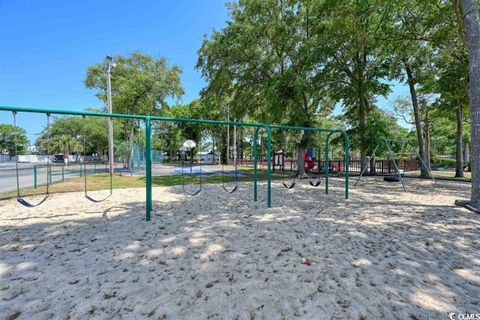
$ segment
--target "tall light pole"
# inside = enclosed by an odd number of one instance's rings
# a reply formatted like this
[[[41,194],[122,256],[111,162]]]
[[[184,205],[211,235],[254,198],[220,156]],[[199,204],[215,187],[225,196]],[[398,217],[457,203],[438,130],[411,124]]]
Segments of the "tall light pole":
[[[111,117],[109,117],[108,122],[108,151],[109,162],[110,174],[113,178],[114,174],[114,157],[113,134],[113,121]],[[107,65],[107,97],[108,113],[112,115],[112,101],[111,82],[112,56],[106,56],[105,61]]]
[[[226,135],[227,139],[226,159],[226,163],[227,167],[229,164],[229,160],[230,152],[229,147],[230,149],[230,129],[229,131],[230,125],[227,125],[227,131]],[[229,122],[229,107],[227,104],[227,122]]]

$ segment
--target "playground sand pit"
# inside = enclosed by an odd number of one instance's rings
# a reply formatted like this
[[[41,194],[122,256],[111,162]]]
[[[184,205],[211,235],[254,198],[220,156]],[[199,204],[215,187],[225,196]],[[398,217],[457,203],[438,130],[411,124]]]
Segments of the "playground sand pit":
[[[180,187],[153,188],[154,208],[151,222],[144,222],[145,189],[114,190],[114,195],[108,201],[98,204],[87,202],[80,193],[56,194],[39,208],[27,209],[12,201],[0,202],[0,319],[122,319],[141,318],[164,319],[420,319],[446,319],[449,313],[480,313],[480,216],[454,205],[454,200],[468,197],[470,185],[453,182],[439,182],[433,187],[432,181],[408,180],[409,193],[402,193],[399,183],[387,184],[380,179],[365,178],[359,186],[351,189],[350,200],[344,200],[342,180],[332,179],[331,195],[325,195],[323,187],[313,188],[303,181],[290,191],[274,182],[272,209],[265,208],[265,186],[261,185],[258,204],[251,201],[252,185],[244,183],[234,195],[223,192],[220,185],[206,185],[197,197],[183,196]]]

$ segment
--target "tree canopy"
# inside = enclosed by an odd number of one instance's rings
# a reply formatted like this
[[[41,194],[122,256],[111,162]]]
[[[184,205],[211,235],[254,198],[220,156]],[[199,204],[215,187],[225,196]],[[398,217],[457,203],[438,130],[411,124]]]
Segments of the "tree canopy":
[[[17,151],[20,155],[24,152],[29,142],[29,141],[26,135],[26,130],[17,126],[15,132],[15,126],[8,124],[0,124],[0,154],[7,154],[11,156],[15,156],[15,133],[16,131]]]

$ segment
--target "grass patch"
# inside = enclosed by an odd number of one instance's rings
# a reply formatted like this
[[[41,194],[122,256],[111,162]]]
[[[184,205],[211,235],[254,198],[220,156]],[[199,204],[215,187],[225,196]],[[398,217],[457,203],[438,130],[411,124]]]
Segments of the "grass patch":
[[[69,178],[62,182],[55,182],[49,186],[49,193],[59,193],[80,191],[84,191],[84,177]],[[113,189],[136,188],[145,188],[146,182],[146,176],[114,176],[112,181]],[[110,189],[110,181],[108,173],[100,173],[98,174],[89,174],[87,177],[87,189],[91,191]],[[182,185],[182,176],[179,174],[172,175],[152,176],[152,185],[153,187]],[[202,184],[218,184],[224,182],[230,186],[235,183],[235,179],[232,175],[212,174],[202,176]],[[253,182],[253,169],[238,169],[241,174],[238,178],[239,182]],[[21,194],[25,196],[31,196],[45,194],[45,186],[40,186],[36,191],[33,187],[21,189]],[[183,182],[185,185],[198,184],[200,179],[198,175],[183,174]],[[267,180],[267,171],[259,168],[258,173],[258,181]],[[10,198],[16,196],[16,191],[9,192],[0,194],[0,198]],[[272,179],[277,180],[282,179],[282,175],[272,173]]]
[[[456,178],[455,175],[455,171],[436,171],[432,170],[431,172],[434,177],[437,178],[446,178],[454,180],[465,181],[470,181],[471,179],[471,172],[464,172],[464,178]],[[410,174],[418,175],[419,176],[420,175],[420,171],[417,171],[413,172],[407,172],[407,176]]]

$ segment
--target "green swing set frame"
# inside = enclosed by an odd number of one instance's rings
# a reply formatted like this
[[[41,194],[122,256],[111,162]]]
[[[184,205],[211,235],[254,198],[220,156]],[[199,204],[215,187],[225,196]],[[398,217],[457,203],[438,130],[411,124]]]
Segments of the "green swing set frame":
[[[263,129],[267,134],[267,169],[267,208],[272,207],[272,146],[271,129],[277,129],[324,132],[328,133],[325,139],[325,160],[327,164],[325,172],[325,193],[329,194],[329,144],[331,137],[335,134],[340,134],[344,142],[345,154],[345,167],[344,196],[347,200],[349,196],[349,149],[350,145],[348,136],[344,130],[338,129],[312,128],[306,127],[263,124],[239,122],[195,119],[163,117],[145,115],[113,114],[98,112],[90,112],[69,110],[51,109],[5,106],[0,106],[0,111],[8,111],[16,113],[34,113],[52,115],[62,115],[85,116],[111,118],[136,119],[145,121],[146,161],[146,204],[145,221],[151,221],[152,203],[152,148],[151,144],[152,130],[152,122],[157,121],[161,121],[183,123],[199,123],[217,125],[229,125],[242,127],[251,127],[255,128],[254,135],[254,152],[253,156],[254,160],[254,176],[253,201],[258,201],[258,158],[257,143],[259,130]]]

